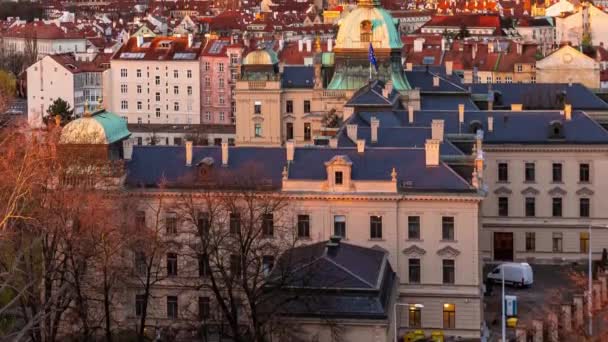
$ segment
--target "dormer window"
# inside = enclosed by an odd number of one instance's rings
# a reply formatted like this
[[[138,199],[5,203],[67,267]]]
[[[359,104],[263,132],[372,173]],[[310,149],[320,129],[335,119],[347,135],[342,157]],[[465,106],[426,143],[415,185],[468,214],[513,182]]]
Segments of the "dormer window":
[[[360,41],[363,42],[371,42],[372,40],[372,25],[371,21],[365,20],[361,22],[360,29]]]
[[[557,121],[554,121],[550,123],[549,130],[549,138],[552,139],[563,139],[564,137],[563,127],[562,123]]]
[[[343,172],[341,171],[336,171],[335,173],[335,177],[334,181],[336,185],[342,185],[343,183]]]
[[[476,120],[475,120],[471,122],[469,126],[469,133],[476,134],[478,130],[482,130],[483,128],[483,126],[480,121]]]

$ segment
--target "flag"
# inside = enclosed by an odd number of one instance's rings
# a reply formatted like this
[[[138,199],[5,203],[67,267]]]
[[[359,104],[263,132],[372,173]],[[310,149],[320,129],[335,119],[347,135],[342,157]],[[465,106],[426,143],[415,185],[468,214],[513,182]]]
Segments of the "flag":
[[[371,41],[369,45],[368,57],[370,64],[374,66],[375,70],[378,71],[378,67],[376,58],[374,50]]]

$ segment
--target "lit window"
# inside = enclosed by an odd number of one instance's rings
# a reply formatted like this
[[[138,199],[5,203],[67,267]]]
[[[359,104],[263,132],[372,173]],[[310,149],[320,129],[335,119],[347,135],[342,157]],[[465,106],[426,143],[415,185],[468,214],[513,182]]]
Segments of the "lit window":
[[[455,327],[455,304],[447,304],[447,303],[443,305],[443,328],[446,329],[454,329]]]

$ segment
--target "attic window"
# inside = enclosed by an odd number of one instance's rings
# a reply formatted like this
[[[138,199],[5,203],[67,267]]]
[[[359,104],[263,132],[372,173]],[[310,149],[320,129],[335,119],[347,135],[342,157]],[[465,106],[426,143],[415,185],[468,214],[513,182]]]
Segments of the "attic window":
[[[478,132],[476,131],[483,129],[483,126],[481,122],[477,120],[474,120],[470,123],[469,128],[469,133],[473,133],[474,134]]]
[[[75,68],[77,67],[72,64],[66,64],[66,65],[69,69],[73,70],[77,69]]]
[[[552,139],[562,139],[564,138],[564,134],[562,122],[554,121],[550,123],[549,130],[549,138]]]
[[[365,20],[361,22],[360,27],[360,41],[363,42],[371,42],[372,40],[372,25],[371,21],[367,20]]]

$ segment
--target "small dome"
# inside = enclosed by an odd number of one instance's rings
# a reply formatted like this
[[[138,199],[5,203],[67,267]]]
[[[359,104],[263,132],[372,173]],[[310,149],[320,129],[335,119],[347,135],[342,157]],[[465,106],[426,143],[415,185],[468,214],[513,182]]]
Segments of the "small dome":
[[[394,20],[392,16],[383,8],[374,3],[367,5],[363,5],[361,0],[359,6],[341,20],[339,30],[337,35],[335,49],[360,49],[368,50],[370,41],[373,45],[374,49],[401,49],[403,45]]]
[[[129,137],[131,133],[128,131],[126,121],[113,113],[102,110],[94,113],[90,116],[83,117],[75,120],[67,124],[62,130],[60,140],[60,144],[111,144]]]
[[[243,65],[273,65],[278,63],[278,59],[277,55],[274,51],[267,49],[258,49],[247,54],[243,61]]]

